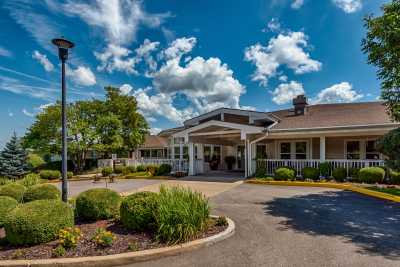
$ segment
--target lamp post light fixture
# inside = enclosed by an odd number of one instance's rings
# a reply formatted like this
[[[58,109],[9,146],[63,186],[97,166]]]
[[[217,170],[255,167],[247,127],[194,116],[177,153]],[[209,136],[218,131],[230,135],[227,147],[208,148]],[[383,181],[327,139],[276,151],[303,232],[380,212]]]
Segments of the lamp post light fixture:
[[[51,40],[53,44],[58,47],[58,54],[62,64],[62,81],[61,79],[62,85],[62,112],[61,110],[62,116],[62,200],[67,203],[68,199],[68,193],[67,170],[67,123],[66,100],[66,94],[65,71],[65,63],[68,58],[68,49],[74,48],[74,43],[65,39],[62,37]]]

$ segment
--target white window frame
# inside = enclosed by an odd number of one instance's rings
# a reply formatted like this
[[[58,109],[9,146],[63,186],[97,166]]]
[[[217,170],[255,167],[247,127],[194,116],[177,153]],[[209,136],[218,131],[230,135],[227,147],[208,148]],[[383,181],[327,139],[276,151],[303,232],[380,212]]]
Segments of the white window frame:
[[[306,139],[302,139],[298,140],[280,140],[278,143],[278,158],[281,159],[281,143],[290,143],[290,160],[296,160],[296,143],[305,142],[306,144],[306,160],[310,159],[310,141]]]
[[[377,138],[354,138],[352,139],[345,139],[344,142],[344,159],[348,160],[347,155],[348,154],[347,147],[347,143],[349,142],[358,141],[360,145],[360,159],[358,160],[367,160],[366,157],[367,153],[366,151],[367,141],[377,141]],[[376,160],[381,160],[382,158],[382,154],[378,152],[379,157],[380,158]]]

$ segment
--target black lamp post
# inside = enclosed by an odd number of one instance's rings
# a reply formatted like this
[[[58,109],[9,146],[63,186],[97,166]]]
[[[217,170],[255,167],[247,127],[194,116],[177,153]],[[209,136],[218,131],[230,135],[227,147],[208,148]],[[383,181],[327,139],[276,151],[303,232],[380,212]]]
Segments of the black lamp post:
[[[58,47],[58,52],[62,65],[62,200],[67,203],[68,199],[68,193],[67,170],[67,124],[66,103],[66,94],[65,71],[65,63],[68,58],[68,49],[73,48],[74,44],[70,41],[63,38],[57,38],[52,40],[52,43]]]

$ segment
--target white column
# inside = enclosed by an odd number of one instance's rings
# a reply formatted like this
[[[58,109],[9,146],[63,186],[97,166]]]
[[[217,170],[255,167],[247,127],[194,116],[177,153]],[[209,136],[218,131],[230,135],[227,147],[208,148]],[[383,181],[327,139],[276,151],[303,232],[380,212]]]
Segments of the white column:
[[[320,139],[320,159],[321,161],[325,161],[326,157],[326,140],[325,136],[321,136]]]
[[[198,160],[202,161],[201,162],[200,161],[198,165],[199,169],[198,172],[200,173],[204,173],[204,145],[202,144],[197,144],[197,154]]]
[[[179,145],[180,153],[180,158],[178,159],[183,160],[183,144],[181,141]]]
[[[247,152],[248,148],[247,142],[246,138],[244,141],[245,145],[244,149],[245,165],[245,176],[247,179],[248,175],[248,150]]]
[[[189,161],[189,175],[195,175],[195,168],[194,163],[195,165],[194,154],[194,144],[191,142],[190,141],[188,145]]]

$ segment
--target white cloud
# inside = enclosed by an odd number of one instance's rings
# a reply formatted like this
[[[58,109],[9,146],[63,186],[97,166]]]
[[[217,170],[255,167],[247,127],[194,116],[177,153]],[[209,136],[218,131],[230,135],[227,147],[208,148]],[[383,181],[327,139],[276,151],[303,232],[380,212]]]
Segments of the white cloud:
[[[49,60],[46,55],[40,53],[39,51],[35,50],[32,55],[32,58],[36,59],[44,68],[47,72],[53,71],[54,70],[54,66]]]
[[[192,50],[195,46],[198,40],[194,37],[189,37],[191,38],[182,37],[184,38],[179,38],[173,41],[168,48],[164,50],[163,54],[166,59],[180,59],[183,55],[188,53],[192,51]]]
[[[133,87],[131,85],[127,84],[124,84],[119,88],[121,92],[123,95],[127,95],[132,91]]]
[[[129,74],[137,74],[139,73],[135,70],[135,66],[138,60],[134,57],[127,57],[133,52],[126,48],[117,45],[109,44],[107,48],[101,53],[97,52],[94,52],[95,57],[102,63],[97,67],[97,70],[102,71],[104,70],[110,73],[114,71],[123,71]]]
[[[1,46],[0,47],[0,56],[8,57],[12,57],[13,56],[12,52]]]
[[[298,9],[302,7],[304,3],[304,0],[294,0],[291,5],[291,8],[296,9]]]
[[[67,73],[77,85],[87,86],[91,86],[96,84],[96,78],[94,74],[89,67],[79,66],[75,69],[71,69],[67,70]]]
[[[287,82],[288,78],[286,75],[283,75],[279,76],[278,80],[279,78],[279,81],[286,82]]]
[[[15,115],[10,111],[8,111],[8,115],[9,117],[13,117]]]
[[[332,0],[335,5],[343,10],[344,12],[349,13],[353,13],[358,11],[361,10],[362,6],[362,0]]]
[[[294,98],[299,95],[304,94],[304,90],[302,84],[295,81],[290,81],[292,82],[280,84],[272,93],[273,97],[272,99],[275,103],[280,105],[288,103],[294,99],[292,98]]]
[[[281,29],[281,25],[279,21],[277,19],[273,18],[268,22],[268,23],[266,28],[261,31],[265,32],[269,32],[267,31],[275,32],[279,32]]]
[[[265,85],[267,84],[269,78],[275,76],[279,67],[283,65],[292,70],[297,74],[319,71],[323,65],[319,61],[311,59],[310,54],[304,50],[309,47],[308,42],[308,37],[302,32],[289,32],[287,33],[280,33],[277,37],[271,38],[267,46],[264,46],[258,43],[246,48],[244,59],[252,63],[256,66],[256,70],[252,76],[252,80],[260,82],[260,84]]]
[[[153,135],[156,135],[162,131],[162,129],[160,128],[155,127],[150,129],[150,133]]]
[[[23,114],[30,117],[34,117],[34,114],[28,111],[24,108],[23,107],[22,112]]]
[[[311,102],[315,104],[326,103],[344,103],[353,102],[363,97],[363,95],[354,90],[352,85],[350,83],[346,82],[341,82],[343,83],[336,84],[330,87],[324,89],[319,92],[317,96],[313,99],[311,99]]]
[[[136,57],[138,61],[143,59],[147,65],[147,66],[151,72],[156,70],[157,68],[157,63],[153,57],[151,53],[157,50],[160,43],[158,42],[151,42],[150,40],[146,39],[145,39],[143,43],[139,48],[135,49],[136,55]]]
[[[35,86],[30,83],[26,84],[17,79],[12,78],[0,75],[0,90],[7,91],[12,93],[31,97],[40,99],[49,100],[54,98],[54,96],[59,90],[52,88],[39,86]]]

